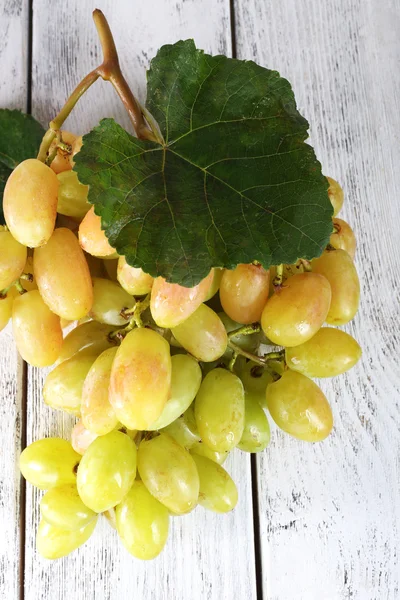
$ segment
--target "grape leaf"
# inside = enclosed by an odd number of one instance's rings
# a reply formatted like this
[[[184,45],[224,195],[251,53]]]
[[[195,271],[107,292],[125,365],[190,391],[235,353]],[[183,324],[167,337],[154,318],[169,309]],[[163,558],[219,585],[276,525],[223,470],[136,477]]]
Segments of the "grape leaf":
[[[147,107],[157,121],[165,141],[163,145],[135,139],[112,120],[105,119],[83,139],[83,148],[76,158],[76,168],[80,181],[90,185],[89,198],[101,220],[109,241],[128,262],[154,276],[162,275],[169,281],[188,286],[196,285],[214,266],[233,268],[239,263],[258,261],[267,269],[271,264],[291,263],[301,257],[310,259],[319,255],[328,242],[332,227],[332,208],[327,193],[328,185],[312,148],[306,144],[308,122],[298,113],[290,84],[277,73],[251,62],[207,55],[190,40],[161,47],[148,72]]]
[[[22,161],[36,156],[43,136],[45,131],[41,125],[30,115],[25,114],[17,110],[0,109],[0,224],[4,224],[4,217],[2,206],[3,193],[6,181],[14,168]]]

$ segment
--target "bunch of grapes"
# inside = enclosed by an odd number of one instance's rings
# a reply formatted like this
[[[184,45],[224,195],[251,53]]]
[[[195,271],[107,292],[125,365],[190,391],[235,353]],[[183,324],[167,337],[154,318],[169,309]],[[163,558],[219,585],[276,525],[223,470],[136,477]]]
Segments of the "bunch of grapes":
[[[31,484],[46,491],[41,501],[41,520],[37,535],[37,550],[47,558],[60,558],[85,543],[94,530],[99,514],[106,515],[129,552],[142,560],[156,557],[166,543],[170,516],[186,514],[198,505],[220,513],[233,510],[239,498],[235,484],[222,465],[231,451],[258,452],[266,448],[271,437],[266,411],[282,430],[298,439],[313,442],[325,439],[333,427],[332,411],[323,393],[311,378],[336,376],[350,369],[361,357],[361,348],[349,334],[328,325],[346,325],[358,310],[360,289],[354,264],[355,240],[351,227],[336,216],[344,201],[341,187],[330,178],[329,194],[334,208],[333,231],[327,250],[317,259],[264,269],[259,263],[238,265],[233,271],[216,268],[194,288],[186,288],[132,267],[111,247],[101,227],[101,221],[87,201],[88,188],[80,183],[72,167],[83,140],[62,131],[50,149],[48,165],[36,159],[25,160],[11,174],[4,192],[5,227],[0,229],[0,330],[11,318],[16,345],[25,361],[40,368],[56,364],[44,383],[43,397],[46,404],[78,418],[70,441],[51,437],[34,442],[23,451],[20,461],[22,474]],[[69,333],[64,337],[63,328],[69,326]]]

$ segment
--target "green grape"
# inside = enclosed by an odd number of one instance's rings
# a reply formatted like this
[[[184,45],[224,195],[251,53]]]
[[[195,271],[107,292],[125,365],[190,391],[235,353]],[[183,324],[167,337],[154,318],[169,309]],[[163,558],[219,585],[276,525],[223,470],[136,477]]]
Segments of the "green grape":
[[[37,533],[36,542],[36,548],[40,555],[47,559],[57,559],[68,555],[86,542],[92,534],[97,524],[97,518],[85,526],[79,529],[73,531],[56,527],[43,520],[40,521]]]
[[[312,339],[300,345],[293,348],[287,348],[285,356],[288,367],[293,370],[299,372],[308,377],[334,377],[347,371],[353,367],[361,357],[362,352],[361,348],[355,339],[348,334],[340,330],[334,328],[322,327]]]
[[[179,285],[166,282],[162,277],[157,277],[153,284],[151,295],[151,302],[150,307],[152,316],[156,324],[160,327],[170,329],[177,326],[189,317],[204,301],[211,287],[214,276],[212,270],[208,276],[197,285],[191,288],[187,288]]]
[[[188,449],[200,441],[200,437],[198,431],[195,419],[193,406],[191,405],[185,412],[184,414],[179,417],[173,422],[160,431],[166,433],[182,446],[187,449]]]
[[[143,328],[137,328],[130,332],[124,339],[119,347],[112,367],[110,383],[110,401],[120,422],[130,429],[145,430],[153,424],[160,416],[169,397],[171,382],[171,356],[168,342],[159,334],[151,329]]]
[[[9,293],[5,298],[0,298],[0,332],[4,329],[12,315],[12,308],[14,300],[14,296]]]
[[[143,483],[154,497],[165,506],[175,513],[183,514],[191,511],[197,504],[199,493],[199,477],[195,463],[191,455],[171,437],[163,433],[150,440],[141,442],[138,452],[138,470]]]
[[[45,381],[43,392],[43,398],[45,403],[49,406],[55,409],[60,409],[66,412],[79,416],[81,411],[82,391],[85,379],[89,371],[97,357],[90,349],[81,351],[60,364],[52,371],[48,375]]]
[[[60,438],[46,438],[34,442],[24,449],[20,457],[20,469],[22,474],[26,480],[37,488],[46,490],[66,484],[74,484],[76,481],[76,470],[82,456],[76,453],[69,442]]]
[[[118,504],[128,492],[134,482],[136,474],[136,447],[133,441],[123,433],[116,430],[94,440],[87,449],[78,467],[77,480],[78,491],[83,503],[97,513],[106,511]]]
[[[146,273],[140,268],[136,268],[129,265],[126,261],[125,257],[121,256],[118,261],[117,276],[119,282],[123,289],[128,293],[135,296],[147,295],[151,290],[154,280],[154,278]]]
[[[241,348],[249,352],[254,352],[258,347],[260,343],[260,336],[257,332],[253,334],[245,335],[240,334],[232,337],[231,341]],[[218,315],[223,323],[227,332],[230,333],[242,327],[242,325],[234,321],[227,315],[223,312],[219,312]],[[232,350],[228,348],[226,353],[232,354]]]
[[[103,259],[103,265],[107,274],[108,278],[112,281],[116,282],[118,281],[117,276],[117,272],[119,259]]]
[[[276,424],[284,431],[297,438],[305,441],[316,442],[325,439],[331,431],[333,426],[333,418],[330,406],[325,396],[321,390],[314,382],[303,375],[294,371],[289,370],[284,372],[281,378],[267,387],[266,399],[269,411]]]
[[[117,348],[110,348],[102,353],[93,363],[84,381],[82,392],[81,412],[82,422],[87,429],[98,435],[104,435],[115,429],[118,423],[114,410],[109,400],[109,392],[108,392],[112,366],[117,350]]]
[[[270,441],[270,429],[268,420],[259,402],[259,394],[247,391],[245,392],[245,417],[244,430],[240,441],[237,447],[241,450],[253,453],[263,451],[268,445]]]
[[[281,288],[277,289],[273,295],[268,301],[263,311],[261,321],[262,328],[266,336],[275,344],[289,347],[299,345],[312,337],[322,325],[327,317],[331,301],[331,289],[328,279],[316,273],[307,272],[290,277]]]
[[[116,508],[116,525],[119,536],[123,544],[130,554],[139,559],[146,560],[152,559],[159,555],[166,543],[168,537],[169,523],[169,510],[149,493],[143,482],[136,480],[128,493],[122,501]]]
[[[233,270],[225,270],[221,281],[220,290],[220,300],[225,313],[232,319],[237,322],[243,324],[250,324],[260,320],[263,309],[267,301],[269,293],[269,271],[266,271],[261,265],[245,264],[240,264]]]
[[[58,357],[62,348],[63,338],[62,330],[59,317],[50,310],[43,300],[38,290],[33,290],[17,297],[14,301],[12,307],[13,331],[15,341],[22,358],[32,366],[43,367],[52,365]]]
[[[68,530],[76,530],[86,526],[97,517],[97,514],[85,505],[79,496],[76,484],[67,484],[48,490],[42,498],[40,503],[41,515],[44,521],[55,527]]]
[[[98,437],[95,433],[91,432],[85,428],[81,420],[79,420],[75,425],[72,430],[71,435],[71,444],[74,450],[81,455],[85,453],[90,444]]]
[[[344,199],[344,194],[342,189],[338,182],[331,177],[327,177],[329,184],[328,195],[334,210],[333,215],[334,217],[338,214],[341,209],[343,205]]]
[[[234,509],[238,500],[238,490],[233,480],[224,468],[217,463],[203,456],[197,454],[193,454],[193,458],[195,462],[199,475],[200,484],[199,499],[198,501],[200,505],[209,510],[220,513],[228,512]]]
[[[258,402],[262,408],[266,408],[266,404],[265,395],[267,387],[273,380],[273,375],[262,366],[258,365],[251,361],[239,363],[238,367],[236,371],[242,381],[246,392],[251,392],[253,396],[257,396]]]
[[[198,359],[204,362],[211,362],[223,356],[226,349],[228,340],[226,331],[224,325],[218,315],[210,308],[206,304],[201,304],[188,318],[177,326],[171,329],[174,336],[181,345],[189,352]]]
[[[79,221],[82,220],[91,207],[91,204],[87,201],[89,187],[80,183],[76,172],[71,170],[59,173],[57,176],[59,182],[58,197],[57,212],[60,214],[71,217]]]
[[[171,357],[171,388],[170,395],[159,418],[147,429],[151,431],[163,428],[170,424],[183,414],[192,403],[199,389],[202,378],[201,368],[196,360],[188,355],[179,354]]]
[[[79,325],[75,328],[65,337],[57,363],[60,363],[70,358],[83,349],[93,351],[93,354],[99,354],[111,347],[115,347],[115,342],[109,339],[109,334],[117,329],[116,327],[94,321],[90,321]]]
[[[202,441],[215,451],[219,452],[230,451],[238,444],[243,433],[245,405],[244,398],[244,389],[241,380],[234,374],[222,368],[217,368],[206,375],[200,387],[195,403],[195,418]]]
[[[355,255],[356,249],[356,239],[353,231],[349,224],[345,221],[338,218],[334,218],[333,223],[335,230],[330,237],[330,245],[337,249],[342,249],[346,251],[350,256],[353,260]]]
[[[213,274],[213,278],[211,286],[205,298],[204,302],[206,302],[210,300],[218,292],[223,274],[224,273],[224,269],[220,268],[216,268],[212,269]]]
[[[37,159],[28,159],[20,163],[13,171],[7,181],[3,195],[3,210],[6,223],[13,237],[22,245],[33,248],[46,244],[52,235],[55,226],[58,189],[59,184],[56,176],[50,168]]]
[[[135,299],[117,284],[107,279],[99,278],[93,278],[93,290],[94,296],[92,308],[90,312],[90,316],[97,321],[105,324],[119,326],[127,324],[127,319],[120,314],[123,309],[131,309],[135,304]]]
[[[27,248],[16,240],[15,240],[10,232],[0,228],[0,291],[9,286],[20,277],[24,269],[27,257]]]
[[[221,465],[225,462],[230,452],[216,452],[212,450],[205,444],[200,440],[190,446],[190,453],[198,455],[203,456]]]
[[[327,323],[333,325],[344,325],[353,319],[358,309],[360,297],[360,284],[357,272],[353,262],[349,254],[344,250],[325,251],[321,257],[312,260],[311,263],[313,272],[321,274],[329,281],[332,292],[332,298],[329,311],[326,318]]]
[[[79,227],[79,241],[81,246],[88,254],[102,258],[117,258],[118,255],[113,247],[109,243],[105,233],[102,229],[101,223],[101,219],[95,212],[93,205],[83,219]]]

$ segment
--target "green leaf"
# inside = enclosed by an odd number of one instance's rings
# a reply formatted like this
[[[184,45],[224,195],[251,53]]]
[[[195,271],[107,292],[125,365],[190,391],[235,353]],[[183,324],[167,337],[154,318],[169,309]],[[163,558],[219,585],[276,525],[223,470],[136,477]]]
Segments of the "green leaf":
[[[30,115],[25,114],[17,110],[0,109],[0,224],[4,223],[4,216],[2,208],[3,191],[8,177],[13,169],[22,161],[36,156],[43,136],[45,131],[41,125]]]
[[[159,124],[166,144],[160,145],[135,139],[112,120],[107,119],[86,136],[75,167],[82,182],[90,185],[89,201],[94,204],[110,242],[132,266],[140,267],[153,276],[162,275],[170,281],[189,286],[197,284],[214,265],[230,268],[257,260],[267,268],[272,264],[291,263],[300,257],[310,259],[320,254],[328,242],[331,231],[332,208],[327,193],[328,185],[312,148],[306,144],[308,122],[298,113],[290,84],[278,74],[249,61],[241,61],[219,56],[212,57],[195,48],[192,40],[161,47],[148,72],[147,107]]]

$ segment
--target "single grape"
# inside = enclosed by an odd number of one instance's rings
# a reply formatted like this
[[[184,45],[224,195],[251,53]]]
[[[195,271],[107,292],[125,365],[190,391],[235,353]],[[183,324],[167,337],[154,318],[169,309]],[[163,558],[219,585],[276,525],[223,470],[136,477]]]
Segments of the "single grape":
[[[144,328],[139,328],[129,332],[118,349],[111,372],[110,389],[110,401],[120,422],[130,429],[146,430],[159,418],[169,397],[171,382],[171,359],[169,345],[165,339],[155,331]]]
[[[43,398],[45,403],[49,406],[55,409],[60,409],[66,412],[79,416],[81,411],[82,392],[85,379],[89,371],[97,356],[90,349],[81,351],[70,358],[61,363],[47,375],[43,389]]]
[[[183,514],[191,511],[197,504],[199,493],[199,477],[195,463],[191,455],[171,437],[163,433],[147,441],[142,441],[138,450],[138,470],[143,483],[152,495],[165,506],[175,513]]]
[[[93,354],[99,354],[111,347],[115,347],[115,342],[109,339],[109,334],[117,329],[116,327],[94,321],[90,321],[79,325],[75,328],[65,337],[59,357],[58,362],[59,363],[70,358],[78,352],[84,349],[93,351]]]
[[[136,473],[136,447],[133,441],[123,433],[116,430],[94,440],[87,449],[78,467],[77,480],[78,491],[83,503],[97,513],[105,511],[117,505],[129,491],[135,479]]]
[[[92,206],[83,219],[79,227],[79,239],[81,247],[88,253],[94,256],[101,257],[109,257],[116,258],[117,256],[115,249],[110,245],[104,231],[102,229],[100,216],[96,215]]]
[[[9,293],[5,298],[0,298],[0,332],[4,329],[8,323],[12,315],[12,308],[14,299],[13,295]]]
[[[350,256],[346,251],[340,249],[338,250],[324,252],[321,257],[312,260],[311,264],[313,272],[322,275],[329,281],[332,292],[332,297],[329,311],[326,318],[327,323],[333,325],[344,325],[353,319],[358,309],[360,297],[360,284],[357,272],[353,262]]]
[[[342,189],[338,182],[331,177],[327,177],[329,184],[328,195],[330,200],[333,207],[333,215],[334,217],[338,214],[341,209],[343,205],[344,199],[344,194]]]
[[[199,504],[209,510],[219,513],[225,513],[234,509],[238,500],[238,490],[233,480],[224,468],[217,463],[203,456],[192,454],[198,471],[200,481]]]
[[[43,520],[40,521],[37,533],[36,542],[36,548],[40,555],[47,559],[57,559],[68,555],[86,542],[92,534],[97,524],[97,518],[87,525],[79,529],[73,531],[56,527]]]
[[[212,268],[213,278],[212,283],[206,296],[204,302],[206,302],[210,300],[218,291],[220,287],[221,280],[224,272],[224,269],[220,268],[214,268],[213,270]]]
[[[269,445],[270,439],[270,429],[268,420],[259,402],[259,397],[257,393],[246,391],[245,396],[245,415],[244,430],[238,446],[240,450],[253,453],[263,451]]]
[[[244,415],[245,411],[244,390],[241,380],[234,374],[222,368],[217,368],[207,374],[202,383],[195,401],[195,418],[202,441],[215,451],[219,452],[230,451],[239,443],[244,429]]]
[[[46,490],[66,484],[74,484],[76,481],[76,469],[82,457],[74,450],[69,442],[63,439],[62,438],[47,438],[34,442],[25,448],[21,454],[20,459],[20,469],[23,476],[26,480],[37,488]]]
[[[118,422],[115,412],[109,400],[109,392],[108,392],[112,366],[117,350],[117,348],[110,348],[101,353],[92,365],[84,381],[82,392],[81,415],[83,425],[90,431],[99,435],[107,434],[117,426]]]
[[[13,332],[15,341],[18,349],[23,359],[31,365],[38,367],[50,366],[56,361],[61,351],[63,340],[62,330],[59,317],[53,313],[44,302],[38,290],[33,290],[15,298],[12,308]]]
[[[327,437],[333,428],[333,418],[330,406],[325,396],[321,390],[312,380],[297,372],[289,370],[284,372],[281,378],[267,387],[266,398],[269,411],[276,424],[284,431],[292,436],[305,441],[314,442],[321,441]]]
[[[88,191],[89,187],[80,183],[76,171],[65,171],[58,174],[57,177],[59,184],[58,195],[57,212],[62,215],[68,216],[78,221],[82,220],[90,209],[91,205],[88,201]]]
[[[266,271],[261,265],[245,264],[240,264],[233,270],[225,270],[221,281],[220,290],[220,300],[225,313],[232,319],[237,322],[243,324],[250,324],[260,320],[262,312],[268,298],[269,292],[269,271]]]
[[[361,357],[362,352],[361,348],[355,339],[350,335],[340,330],[334,328],[322,327],[312,339],[300,345],[293,348],[287,348],[285,357],[287,365],[291,369],[299,372],[308,377],[334,377],[347,371],[353,367]]]
[[[193,404],[181,416],[160,431],[167,434],[175,440],[180,445],[187,449],[191,448],[200,441],[200,437],[195,419]]]
[[[65,228],[60,228],[55,230],[51,238],[45,246],[36,249],[34,253],[34,275],[40,292],[45,302],[54,313],[65,319],[72,320],[77,320],[85,316],[92,307],[93,299],[93,289],[89,269],[77,239],[71,231]]]
[[[89,446],[98,436],[85,428],[81,420],[79,420],[75,425],[72,430],[71,435],[71,444],[73,448],[78,454],[83,455],[86,451]]]
[[[116,508],[116,525],[119,536],[125,548],[134,556],[139,559],[146,560],[152,559],[159,555],[166,543],[168,537],[169,523],[169,510],[149,493],[142,481],[136,480],[128,493],[122,501]]]
[[[199,360],[206,362],[211,362],[223,356],[227,347],[228,339],[226,331],[223,323],[217,314],[205,304],[201,304],[186,320],[171,329],[174,336],[184,348]]]
[[[198,455],[203,456],[221,465],[225,462],[230,452],[216,452],[212,450],[205,444],[200,440],[190,446],[190,453]]]
[[[0,291],[9,286],[20,277],[24,269],[27,257],[27,248],[16,240],[9,231],[3,230],[0,229]]]
[[[211,271],[208,276],[197,285],[191,288],[187,288],[179,285],[166,282],[162,277],[157,277],[154,282],[151,294],[151,313],[155,322],[159,327],[168,328],[176,327],[191,315],[203,302],[207,296],[213,281],[213,271]]]
[[[352,229],[349,224],[345,221],[338,218],[334,218],[333,223],[335,230],[330,237],[330,245],[337,249],[343,249],[354,259],[355,254],[356,250],[356,240],[355,235]]]
[[[263,311],[261,321],[262,328],[266,336],[275,344],[289,347],[298,345],[308,340],[315,334],[325,321],[329,310],[331,299],[331,291],[329,281],[324,277],[315,273],[306,272],[292,276],[278,289],[268,301]]]
[[[105,269],[107,275],[110,280],[116,282],[118,281],[117,274],[118,265],[119,259],[104,259],[103,261],[103,265]]]
[[[131,309],[135,305],[135,301],[134,297],[130,295],[116,283],[107,279],[101,278],[93,278],[93,304],[90,312],[90,316],[97,321],[106,324],[118,326],[127,325],[127,319],[120,314],[123,309]]]
[[[140,268],[133,267],[128,264],[124,256],[122,256],[118,259],[117,276],[118,280],[123,289],[130,294],[136,296],[147,295],[151,290],[154,280],[152,276],[147,274]]]
[[[245,391],[251,393],[253,397],[257,397],[259,403],[262,408],[266,408],[265,394],[267,387],[273,380],[272,374],[262,366],[250,361],[244,362],[236,361],[237,368],[236,372],[242,381]]]
[[[97,517],[97,514],[85,505],[79,496],[76,484],[65,484],[48,490],[42,498],[40,503],[41,515],[44,521],[55,527],[71,531],[79,529],[86,526]]]
[[[240,334],[232,337],[231,340],[232,342],[241,348],[249,352],[254,352],[258,347],[260,343],[260,336],[257,332],[253,334],[246,335]],[[218,315],[223,323],[228,334],[242,327],[242,325],[234,321],[227,315],[223,312],[219,312]],[[227,352],[230,356],[232,353],[232,351],[228,347]]]
[[[54,173],[58,174],[62,172],[69,171],[73,168],[73,162],[72,158],[73,154],[72,145],[76,140],[76,136],[70,132],[62,130],[64,131],[60,131],[61,136],[61,140],[66,146],[70,146],[70,149],[57,147],[59,140],[55,139],[50,146],[49,151],[49,157],[57,150],[56,156],[52,161],[50,166]]]
[[[48,166],[36,159],[28,159],[19,164],[10,175],[5,186],[3,197],[3,211],[7,226],[14,238],[22,245],[34,248],[45,245],[52,235],[54,229],[57,211],[57,199],[59,183],[55,174]]]
[[[159,418],[147,429],[151,431],[163,428],[170,424],[186,411],[193,401],[199,389],[202,378],[201,368],[195,359],[187,355],[180,354],[171,357],[171,388],[170,395]]]

